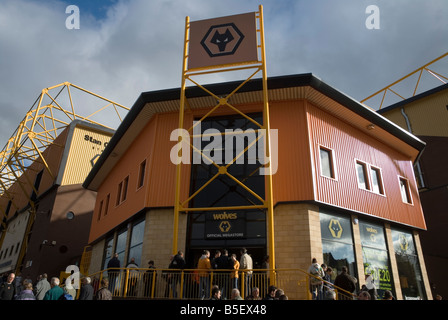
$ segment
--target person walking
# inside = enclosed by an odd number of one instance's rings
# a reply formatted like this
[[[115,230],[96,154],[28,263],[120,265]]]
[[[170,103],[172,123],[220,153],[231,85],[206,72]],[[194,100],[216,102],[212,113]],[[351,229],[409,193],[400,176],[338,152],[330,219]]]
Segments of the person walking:
[[[110,285],[111,286],[110,290],[114,295],[115,293],[116,288],[119,288],[118,281],[119,283],[119,276],[120,270],[118,269],[122,266],[120,266],[120,261],[118,258],[118,253],[115,253],[111,259],[109,261],[107,265],[107,272]]]
[[[341,272],[336,278],[334,284],[336,287],[340,287],[346,291],[340,291],[341,298],[349,300],[353,299],[352,293],[355,291],[356,287],[355,283],[352,277],[348,274],[348,270],[346,266],[341,267]]]
[[[17,295],[16,300],[36,300],[36,298],[33,293],[33,289],[32,282],[28,282],[24,283],[24,289]]]
[[[231,296],[230,300],[243,300],[240,294],[240,292],[237,288],[233,288],[231,291]]]
[[[144,284],[145,282],[144,296],[149,297],[151,297],[152,293],[153,286],[154,284],[154,292],[156,292],[155,283],[156,285],[156,275],[157,277],[156,268],[154,265],[154,262],[155,261],[151,260],[148,263],[148,271],[147,269],[144,275]]]
[[[366,289],[370,295],[372,301],[373,300],[377,300],[377,290],[375,285],[374,280],[370,272],[367,272],[365,276],[365,285]]]
[[[233,263],[233,270],[231,274],[231,277],[232,289],[234,288],[238,288],[238,282],[239,278],[238,271],[240,267],[240,264],[236,257],[236,254],[232,254],[231,256],[231,260]]]
[[[241,251],[240,265],[240,269],[245,270],[246,270],[244,276],[244,286],[245,284],[244,295],[246,296],[249,294],[251,286],[253,269],[253,261],[251,257],[247,252],[247,248],[242,248]]]
[[[127,296],[131,297],[135,297],[136,293],[136,289],[139,271],[135,269],[138,268],[138,264],[135,262],[135,258],[132,257],[128,264],[125,267],[133,270],[129,270],[128,277],[129,275],[128,284]]]
[[[328,267],[324,264],[321,265],[325,273],[323,280],[325,281],[323,285],[323,298],[326,300],[334,300],[334,289],[332,285],[332,281],[331,277],[332,277],[333,270],[332,268],[328,266]]]
[[[203,299],[208,296],[209,296],[210,292],[209,274],[210,272],[211,267],[210,258],[210,253],[208,250],[204,250],[203,253],[198,262],[198,266],[197,268],[199,272],[199,298]]]
[[[252,289],[252,293],[244,298],[247,300],[262,300],[262,298],[260,296],[259,292],[260,292],[258,287],[253,287]]]
[[[185,264],[184,255],[183,251],[178,251],[178,252],[173,258],[169,266],[169,269],[172,269],[177,270],[171,273],[171,287],[173,298],[177,298],[177,287],[180,282],[181,274],[181,270],[185,269]]]
[[[272,285],[268,287],[268,290],[266,295],[264,299],[263,297],[263,300],[275,300],[275,296],[277,289],[277,287],[273,285]]]
[[[55,277],[52,277],[50,283],[51,289],[47,291],[43,299],[44,300],[59,300],[64,293],[63,289],[60,287],[59,286],[60,282],[59,278]]]
[[[107,278],[103,278],[101,281],[101,288],[96,292],[95,296],[95,300],[112,300],[112,294],[109,290],[108,288],[109,282]]]
[[[13,300],[15,295],[16,295],[16,287],[14,281],[15,277],[15,273],[10,273],[7,277],[6,281],[3,282],[0,286],[0,300]]]
[[[229,280],[234,264],[232,259],[228,255],[228,250],[224,249],[221,253],[218,258],[215,259],[214,264],[214,268],[220,271],[215,271],[215,274],[218,278],[218,284],[221,289],[221,296],[224,298],[228,298],[229,292]]]
[[[81,279],[81,289],[80,294],[78,300],[93,300],[93,296],[94,290],[91,284],[91,278],[89,277],[85,277]]]
[[[51,286],[47,279],[48,275],[45,273],[41,275],[41,278],[37,283],[35,287],[35,293],[34,291],[37,300],[43,300],[45,296],[45,295],[51,288]]]
[[[322,300],[323,298],[323,282],[322,280],[325,275],[323,270],[321,266],[317,263],[317,259],[313,258],[310,266],[308,269],[308,273],[313,275],[309,277],[310,283],[310,291],[312,295],[312,299],[315,300]]]

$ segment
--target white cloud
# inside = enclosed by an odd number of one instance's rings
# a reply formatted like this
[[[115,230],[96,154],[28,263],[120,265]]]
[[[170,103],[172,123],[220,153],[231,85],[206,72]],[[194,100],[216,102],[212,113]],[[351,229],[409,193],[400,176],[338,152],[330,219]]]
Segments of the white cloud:
[[[207,0],[121,0],[110,6],[104,18],[98,20],[80,5],[81,15],[81,29],[68,31],[65,26],[65,8],[71,1],[0,0],[0,112],[0,144],[5,143],[43,88],[67,81],[130,107],[142,92],[180,86],[185,17],[196,20],[258,10],[259,2],[264,6],[268,68],[269,76],[312,72],[334,87],[356,98],[361,99],[447,51],[448,9],[444,0],[417,1],[401,0],[390,1],[330,0],[311,1],[299,0],[282,1],[274,0],[225,1]],[[368,30],[365,26],[365,8],[372,3],[381,9],[381,30]]]

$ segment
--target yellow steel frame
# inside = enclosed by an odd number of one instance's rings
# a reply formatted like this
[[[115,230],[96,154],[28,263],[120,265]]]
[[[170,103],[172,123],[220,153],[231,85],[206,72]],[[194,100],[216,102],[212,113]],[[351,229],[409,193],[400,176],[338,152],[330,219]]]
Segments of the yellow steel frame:
[[[448,52],[426,64],[403,77],[371,95],[362,100],[361,99],[361,103],[365,103],[366,101],[370,100],[379,95],[382,94],[381,101],[378,109],[381,109],[385,100],[386,95],[389,91],[403,100],[407,99],[403,94],[399,94],[394,87],[414,75],[418,74],[417,81],[413,91],[412,96],[415,96],[422,79],[423,70],[425,71],[438,80],[444,84],[447,84],[448,78],[433,70],[428,67],[432,65],[439,61],[448,56]]]
[[[116,119],[112,120],[111,112],[105,113],[113,107],[119,122],[123,121],[120,112],[127,112],[129,108],[68,82],[65,82],[42,90],[38,97],[4,147],[0,152],[0,197],[6,197],[11,203],[11,207],[17,210],[23,209],[14,199],[14,195],[10,188],[17,183],[21,190],[28,198],[30,215],[17,266],[19,268],[27,248],[27,237],[30,231],[35,217],[36,207],[29,190],[38,193],[29,177],[31,163],[40,162],[52,179],[56,179],[55,172],[52,172],[44,155],[44,150],[55,142],[56,137],[74,120],[82,120],[86,122],[100,125],[109,128],[113,128],[106,125],[106,118],[117,123]],[[89,108],[96,111],[86,116],[79,115],[75,110],[74,95],[82,100],[88,98],[94,100],[94,105],[89,104]],[[6,208],[0,206],[0,217],[3,230],[0,240],[0,248],[6,233]],[[94,120],[97,116],[102,121]]]
[[[178,142],[178,156],[182,152],[181,147],[182,143],[186,143],[192,148],[193,152],[199,152],[202,157],[206,158],[218,169],[218,173],[185,200],[181,200],[181,173],[182,163],[179,163],[176,168],[176,182],[174,216],[173,233],[173,244],[172,248],[173,254],[177,253],[178,240],[179,212],[187,212],[221,210],[256,209],[264,209],[267,213],[267,221],[269,252],[271,266],[275,266],[274,226],[273,205],[272,174],[270,161],[271,157],[269,113],[267,79],[265,45],[263,19],[263,8],[261,4],[258,11],[255,15],[258,19],[257,38],[259,54],[259,61],[252,61],[245,63],[230,65],[223,65],[194,69],[187,69],[187,65],[189,48],[189,38],[190,24],[189,17],[186,17],[182,79],[179,116],[179,128],[184,128],[184,114],[187,103],[187,99],[185,93],[187,80],[191,82],[203,90],[219,102],[209,110],[200,120],[201,122],[208,117],[215,111],[222,106],[226,106],[255,124],[265,133],[267,159],[269,160],[268,173],[265,177],[266,191],[264,199],[242,182],[230,174],[227,169],[231,165],[249,149],[256,141],[249,145],[229,163],[224,165],[220,165],[214,162],[199,150],[193,146],[188,137],[179,137]],[[196,208],[189,208],[188,203],[219,175],[226,175],[259,200],[261,204],[257,204],[244,206]],[[263,126],[230,103],[229,99],[256,75],[261,72],[262,73],[263,95]],[[256,69],[253,73],[235,89],[225,97],[218,96],[193,79],[194,77],[219,72],[228,72],[245,70]],[[195,124],[187,130],[191,134],[195,126]],[[271,275],[271,281],[275,280],[274,275]]]

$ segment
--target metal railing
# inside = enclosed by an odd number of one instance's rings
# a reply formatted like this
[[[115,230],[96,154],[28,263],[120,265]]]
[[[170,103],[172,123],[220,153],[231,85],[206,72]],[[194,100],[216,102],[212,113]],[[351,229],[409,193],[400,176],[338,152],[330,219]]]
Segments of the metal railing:
[[[212,287],[217,284],[222,290],[222,299],[229,299],[232,288],[238,288],[243,299],[247,298],[254,287],[259,289],[260,299],[264,298],[271,284],[284,291],[289,300],[309,300],[313,299],[310,288],[310,278],[316,277],[300,269],[281,269],[269,270],[265,269],[243,270],[234,270],[164,269],[122,268],[110,268],[90,275],[95,292],[100,288],[101,279],[107,277],[109,281],[109,288],[114,298],[141,299],[210,299]],[[323,285],[333,293],[332,300],[353,299],[355,295],[335,286],[331,282],[323,281]],[[322,295],[319,299],[330,299]]]

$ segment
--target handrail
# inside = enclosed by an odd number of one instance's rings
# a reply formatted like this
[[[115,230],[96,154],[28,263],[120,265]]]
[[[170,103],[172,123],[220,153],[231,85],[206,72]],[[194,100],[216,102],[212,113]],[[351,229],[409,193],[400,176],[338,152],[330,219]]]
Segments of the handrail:
[[[181,269],[157,268],[153,269],[145,268],[108,268],[89,275],[92,280],[95,292],[100,288],[101,280],[105,277],[109,278],[109,289],[114,297],[119,298],[144,299],[201,299],[202,291],[200,286],[202,281],[207,284],[204,289],[205,300],[210,297],[213,283],[225,288],[223,294],[226,298],[230,298],[230,292],[233,287],[232,281],[237,274],[238,282],[237,287],[240,291],[243,299],[248,296],[247,286],[260,288],[260,298],[264,297],[271,282],[279,288],[284,290],[288,298],[295,300],[311,300],[310,281],[312,277],[322,280],[325,285],[333,289],[335,293],[335,300],[344,299],[355,299],[356,295],[301,269],[240,269],[236,270],[230,269]]]

